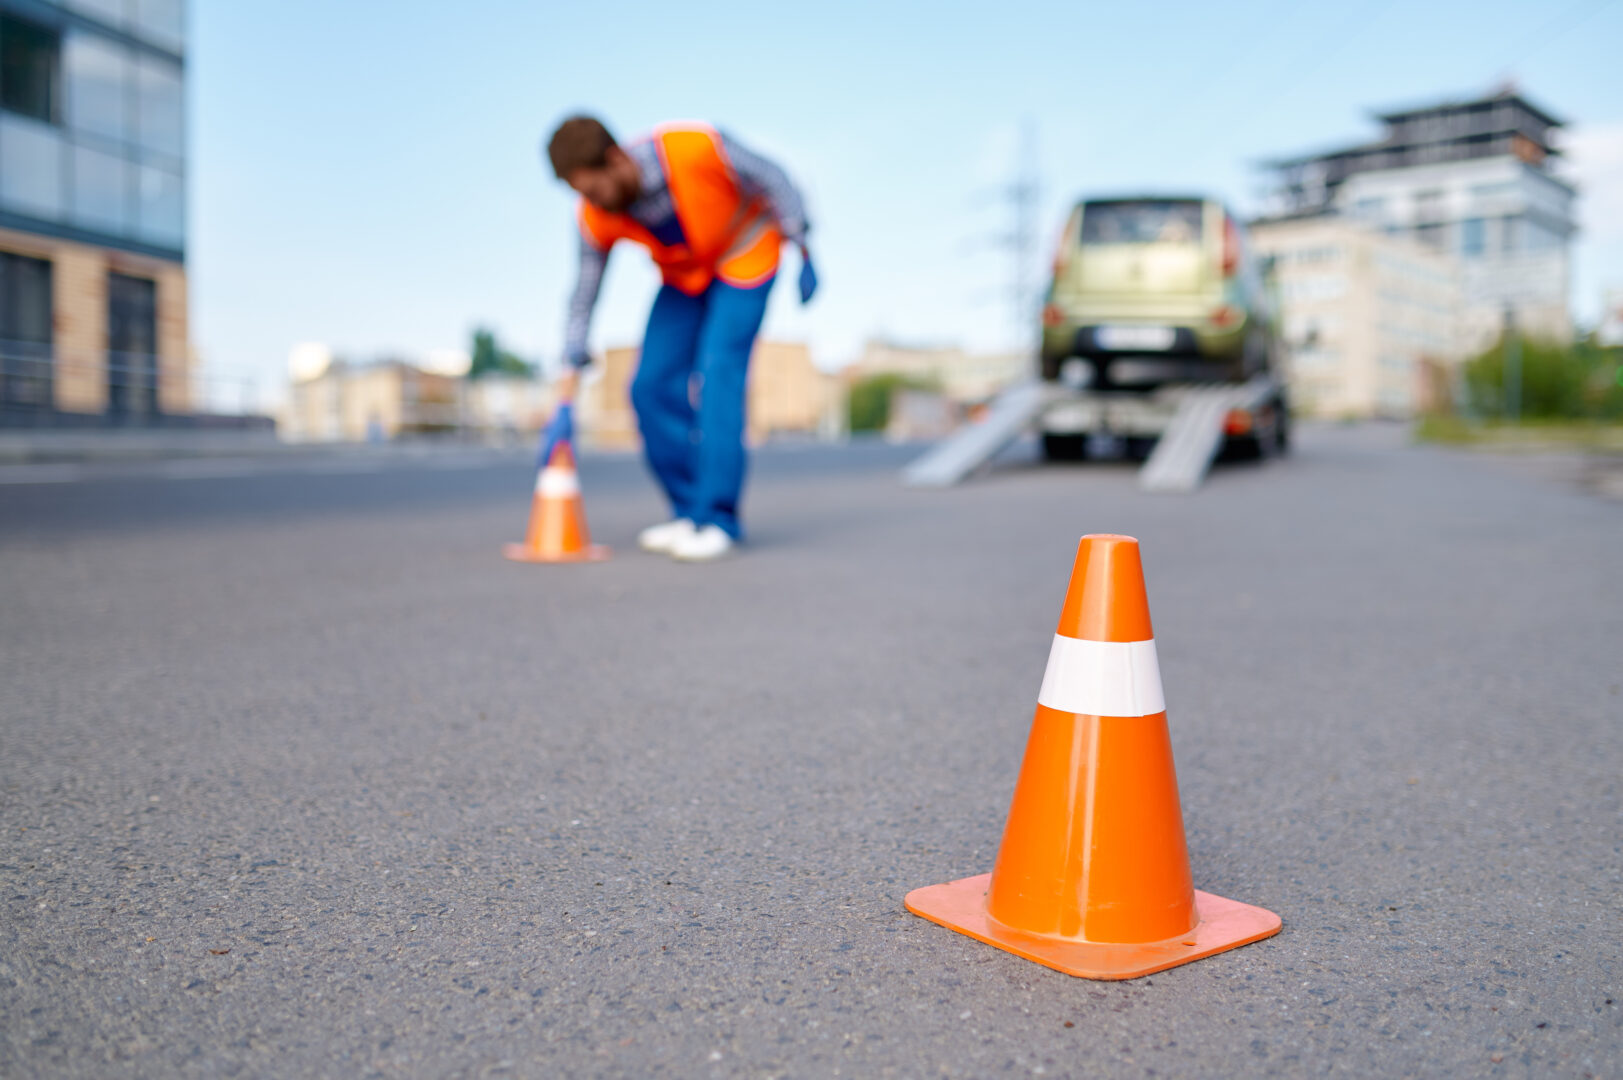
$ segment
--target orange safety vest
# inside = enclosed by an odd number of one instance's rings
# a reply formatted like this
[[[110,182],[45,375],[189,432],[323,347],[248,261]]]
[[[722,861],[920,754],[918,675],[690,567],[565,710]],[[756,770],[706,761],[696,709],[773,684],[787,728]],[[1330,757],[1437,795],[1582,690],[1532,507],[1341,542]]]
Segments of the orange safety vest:
[[[582,200],[578,217],[583,234],[602,251],[623,238],[645,246],[661,271],[664,282],[691,296],[701,294],[715,277],[732,286],[747,288],[762,284],[776,274],[782,237],[776,222],[762,200],[746,198],[715,130],[705,125],[691,124],[660,127],[654,137],[685,243],[666,246],[629,215],[604,211]]]

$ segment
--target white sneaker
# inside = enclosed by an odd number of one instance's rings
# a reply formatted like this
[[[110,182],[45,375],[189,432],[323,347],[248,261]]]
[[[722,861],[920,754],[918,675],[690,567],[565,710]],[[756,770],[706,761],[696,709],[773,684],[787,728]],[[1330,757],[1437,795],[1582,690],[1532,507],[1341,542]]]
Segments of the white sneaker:
[[[694,523],[688,518],[679,518],[646,528],[639,533],[638,542],[642,549],[656,554],[671,554],[679,542],[692,535],[695,531]]]
[[[712,524],[691,531],[680,539],[669,552],[677,560],[692,562],[712,561],[725,555],[734,547],[734,540],[718,526]]]

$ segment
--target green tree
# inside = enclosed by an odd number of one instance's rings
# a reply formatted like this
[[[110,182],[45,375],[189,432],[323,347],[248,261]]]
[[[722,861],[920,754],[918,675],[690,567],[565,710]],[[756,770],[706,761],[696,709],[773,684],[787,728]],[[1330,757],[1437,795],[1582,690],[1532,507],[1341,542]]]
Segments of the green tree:
[[[936,389],[935,385],[929,381],[897,374],[879,374],[861,378],[851,386],[848,401],[848,425],[851,432],[884,431],[889,421],[892,396],[897,389]]]
[[[1521,379],[1521,416],[1528,419],[1623,419],[1623,349],[1600,347],[1591,336],[1568,345],[1524,338],[1519,340]],[[1467,392],[1478,413],[1492,418],[1503,415],[1506,403],[1507,341],[1503,337],[1493,347],[1467,362],[1464,373]]]
[[[492,373],[509,374],[529,377],[534,375],[536,367],[500,346],[493,331],[485,327],[478,327],[473,331],[470,365],[467,378],[476,379]]]

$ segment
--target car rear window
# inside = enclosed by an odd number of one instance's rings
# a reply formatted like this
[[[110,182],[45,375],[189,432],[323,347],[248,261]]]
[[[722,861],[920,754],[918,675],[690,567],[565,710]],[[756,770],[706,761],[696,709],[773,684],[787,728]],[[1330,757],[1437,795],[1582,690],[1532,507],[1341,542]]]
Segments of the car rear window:
[[[1120,201],[1089,202],[1084,205],[1081,242],[1085,244],[1196,243],[1202,239],[1203,203],[1197,200],[1126,200]]]

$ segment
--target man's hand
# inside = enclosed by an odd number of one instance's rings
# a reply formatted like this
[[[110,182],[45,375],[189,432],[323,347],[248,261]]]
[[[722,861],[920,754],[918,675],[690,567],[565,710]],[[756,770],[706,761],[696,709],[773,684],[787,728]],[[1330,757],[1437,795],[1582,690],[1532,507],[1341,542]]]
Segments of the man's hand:
[[[798,280],[800,298],[803,305],[809,303],[818,288],[818,279],[808,249],[805,245],[801,245],[802,267]]]
[[[564,400],[557,406],[551,419],[542,432],[541,448],[538,456],[537,467],[544,468],[548,466],[559,443],[572,443],[574,432],[571,401]]]
[[[560,405],[572,403],[578,393],[580,378],[580,368],[572,364],[556,379],[555,386]]]

